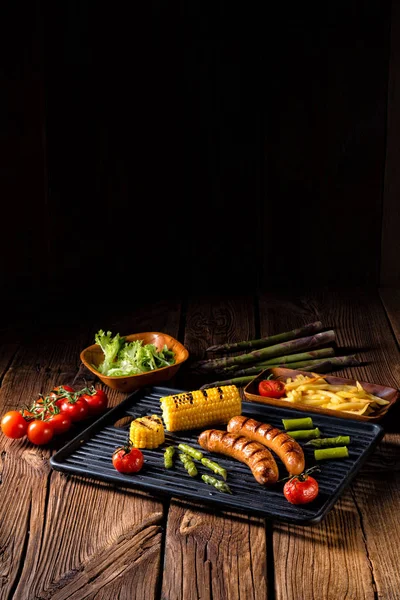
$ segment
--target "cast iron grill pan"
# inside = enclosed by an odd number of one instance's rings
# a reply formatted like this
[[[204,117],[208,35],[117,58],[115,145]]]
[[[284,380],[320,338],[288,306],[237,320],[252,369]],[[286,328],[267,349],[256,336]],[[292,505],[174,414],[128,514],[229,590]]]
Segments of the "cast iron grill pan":
[[[101,417],[56,453],[49,461],[54,469],[71,474],[91,477],[120,485],[142,489],[155,494],[202,502],[216,509],[234,511],[292,523],[308,525],[320,522],[334,505],[383,436],[383,428],[377,424],[298,411],[248,402],[242,402],[242,414],[283,429],[282,419],[312,416],[314,425],[320,428],[322,437],[334,437],[338,435],[350,435],[349,458],[320,462],[321,471],[315,474],[320,490],[317,500],[307,505],[291,505],[284,497],[282,492],[284,481],[268,488],[258,484],[247,466],[231,458],[205,452],[197,445],[197,438],[203,429],[171,433],[167,432],[165,445],[155,450],[143,450],[146,462],[139,473],[130,475],[118,473],[112,465],[111,458],[113,451],[128,440],[129,423],[120,428],[113,425],[123,418],[157,414],[161,416],[159,397],[180,393],[185,390],[157,386],[138,390]],[[201,480],[201,473],[215,474],[196,462],[200,474],[195,478],[189,477],[176,453],[174,457],[174,467],[169,470],[164,468],[163,448],[171,444],[184,442],[202,450],[204,455],[214,459],[228,471],[228,483],[232,491],[232,495],[219,492]],[[315,465],[313,448],[302,445],[306,459],[306,468]],[[279,458],[273,453],[278,465],[281,479],[289,475]],[[225,429],[225,425],[213,427]]]

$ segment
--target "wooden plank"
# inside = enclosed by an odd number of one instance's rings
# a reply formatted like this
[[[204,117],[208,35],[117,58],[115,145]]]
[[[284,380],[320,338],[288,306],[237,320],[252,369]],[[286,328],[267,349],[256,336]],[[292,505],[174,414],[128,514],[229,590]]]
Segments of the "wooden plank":
[[[275,525],[273,531],[273,557],[275,568],[275,587],[277,600],[293,600],[301,598],[305,600],[336,600],[340,598],[357,598],[357,600],[375,600],[375,595],[358,512],[355,506],[350,493],[346,493],[322,523],[312,527],[305,527],[280,524]]]
[[[185,344],[190,350],[190,356],[189,365],[196,360],[210,357],[205,351],[208,346],[228,340],[239,341],[246,338],[251,339],[255,329],[253,299],[249,296],[230,297],[230,298],[206,296],[197,297],[191,300],[187,309],[185,335]],[[184,368],[177,378],[179,385],[184,389],[195,389],[208,381],[212,381],[216,375],[199,375]]]
[[[200,598],[205,600],[240,599],[264,599],[266,595],[266,552],[265,523],[263,519],[251,518],[244,515],[239,517],[228,513],[215,514],[193,504],[172,502],[170,506],[166,535],[165,561],[162,594],[163,600],[196,600]]]
[[[394,552],[388,548],[396,548],[400,542],[400,528],[398,520],[398,501],[391,501],[399,492],[398,471],[390,476],[382,474],[382,456],[393,457],[385,460],[388,466],[394,463],[394,456],[398,451],[400,436],[394,434],[386,437],[379,449],[356,479],[355,483],[322,523],[310,529],[280,524],[274,528],[274,543],[275,583],[277,599],[318,598],[376,598],[376,593],[383,598],[394,598],[393,591],[400,588],[400,578]],[[286,296],[263,295],[260,306],[261,334],[274,333],[318,317],[328,327],[334,328],[338,337],[338,346],[362,350],[358,354],[367,364],[361,367],[342,370],[341,374],[397,387],[400,380],[397,367],[398,350],[377,294],[359,290],[342,292],[331,289],[323,292]],[[312,580],[297,576],[299,572],[312,572]],[[290,569],[284,567],[290,563]]]
[[[400,344],[400,289],[392,288],[382,288],[380,291],[380,295],[385,308],[387,314],[390,321],[393,332],[397,340],[398,344]]]
[[[0,442],[2,461],[0,496],[0,517],[2,524],[2,546],[4,551],[1,555],[1,575],[0,589],[2,597],[11,597],[24,574],[24,570],[31,568],[38,554],[45,524],[46,507],[50,490],[51,471],[48,464],[50,450],[46,448],[34,447],[26,440],[9,440],[3,436]],[[31,401],[41,391],[50,389],[61,381],[67,383],[74,376],[73,366],[69,365],[69,371],[55,369],[61,352],[60,345],[49,346],[43,343],[45,331],[39,345],[36,339],[30,350],[28,344],[18,351],[4,377],[0,393],[0,408],[1,414],[11,409],[20,408]],[[75,334],[71,339],[79,346],[83,337]],[[40,361],[47,362],[49,368],[37,366]],[[13,497],[13,502],[6,501]]]
[[[146,494],[83,478],[67,476],[49,469],[50,449],[34,447],[27,442],[5,442],[3,449],[3,480],[0,492],[2,499],[13,496],[13,506],[6,502],[1,502],[0,517],[3,524],[2,543],[4,550],[1,567],[1,595],[23,600],[28,597],[53,598],[83,598],[95,593],[97,598],[155,598],[157,589],[160,565],[163,511],[162,503]],[[0,408],[21,405],[25,399],[60,382],[72,382],[79,365],[79,351],[93,340],[93,332],[99,327],[96,323],[88,329],[60,331],[55,337],[44,335],[40,345],[33,339],[18,352],[11,367],[5,376],[0,395]],[[103,327],[112,322],[115,332],[141,331],[146,329],[163,330],[177,336],[180,316],[180,303],[171,301],[167,304],[156,303],[151,308],[143,306],[141,312],[122,314],[120,321],[105,311]],[[110,391],[110,404],[114,405],[127,396]],[[58,441],[52,448],[63,443]]]
[[[9,368],[16,353],[20,345],[20,341],[11,333],[8,332],[2,335],[2,342],[0,345],[0,383]]]
[[[378,598],[397,600],[400,587],[400,575],[398,565],[398,549],[400,542],[399,512],[400,508],[400,473],[398,459],[400,452],[400,436],[397,424],[397,433],[386,433],[384,439],[374,457],[365,467],[355,481],[351,491],[354,503],[359,513],[361,530],[365,541],[367,559]]]
[[[228,599],[265,599],[267,591],[266,564],[266,540],[264,520],[243,516],[239,518],[226,514],[213,514],[208,510],[198,510],[194,504],[173,501],[168,516],[162,590],[163,600],[193,600],[199,598],[218,600]],[[200,298],[189,303],[186,320],[185,343],[191,350],[193,359],[201,358],[209,345],[226,341],[237,341],[255,335],[253,300],[249,297],[226,298]],[[184,378],[188,389],[194,389],[201,383],[198,377],[190,378],[188,372]]]
[[[400,156],[398,141],[400,133],[400,112],[399,108],[400,98],[400,7],[398,2],[391,2],[391,24],[389,78],[387,107],[386,142],[386,154],[382,216],[381,266],[380,281],[380,286],[398,286],[400,282],[400,238],[398,233],[400,229],[400,216],[398,208],[398,200],[400,189],[400,175],[398,169],[398,164]]]

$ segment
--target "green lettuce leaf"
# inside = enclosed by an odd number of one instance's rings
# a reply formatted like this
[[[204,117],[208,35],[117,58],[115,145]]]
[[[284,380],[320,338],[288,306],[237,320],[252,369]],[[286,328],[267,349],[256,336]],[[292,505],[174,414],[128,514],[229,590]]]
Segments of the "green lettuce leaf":
[[[125,342],[125,338],[117,334],[113,337],[109,330],[106,334],[103,330],[99,330],[95,337],[95,341],[101,348],[104,354],[104,360],[98,367],[99,372],[106,375],[116,361],[119,353]]]
[[[105,356],[103,362],[97,367],[98,371],[107,376],[123,376],[139,374],[175,364],[175,356],[173,351],[168,349],[166,344],[159,352],[154,344],[150,344],[144,345],[142,340],[138,340],[130,342],[126,342],[125,338],[118,335],[113,337],[111,331],[106,333],[100,329],[95,338],[96,343],[100,345]]]

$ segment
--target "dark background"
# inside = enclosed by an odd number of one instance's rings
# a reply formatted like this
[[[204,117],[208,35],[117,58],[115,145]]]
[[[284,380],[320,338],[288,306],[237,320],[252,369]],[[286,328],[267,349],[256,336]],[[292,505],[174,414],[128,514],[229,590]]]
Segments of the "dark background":
[[[391,2],[381,0],[272,8],[266,3],[235,6],[219,0],[208,3],[175,3],[164,0],[135,3],[133,11],[122,3],[101,8],[93,3],[77,0],[66,3],[3,2],[0,7],[1,85],[0,192],[4,204],[0,245],[3,298],[11,305],[58,300],[72,306],[85,301],[116,303],[118,295],[162,297],[172,293],[250,292],[299,285],[313,286],[337,284],[375,286],[399,282],[398,261],[384,282],[381,277],[382,244],[395,234],[383,225],[396,219],[397,208],[387,176],[388,152],[388,110],[393,69],[393,19]]]

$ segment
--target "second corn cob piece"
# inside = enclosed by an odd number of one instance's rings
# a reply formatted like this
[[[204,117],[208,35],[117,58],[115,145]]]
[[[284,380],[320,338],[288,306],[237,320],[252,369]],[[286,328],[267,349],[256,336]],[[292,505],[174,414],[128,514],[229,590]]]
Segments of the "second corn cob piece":
[[[144,448],[151,449],[156,448],[162,444],[165,440],[163,422],[156,414],[151,416],[146,416],[133,420],[130,426],[130,440],[133,446],[137,448]]]

